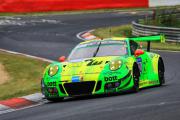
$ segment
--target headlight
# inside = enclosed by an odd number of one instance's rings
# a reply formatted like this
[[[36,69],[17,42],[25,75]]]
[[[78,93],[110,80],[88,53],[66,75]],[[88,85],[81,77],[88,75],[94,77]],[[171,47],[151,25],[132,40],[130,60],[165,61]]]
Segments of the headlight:
[[[60,68],[56,65],[57,66],[52,66],[49,68],[49,72],[48,73],[50,77],[51,75],[51,77],[57,74],[57,73],[59,69]]]
[[[119,69],[121,67],[122,63],[122,61],[120,60],[117,60],[110,62],[110,70],[114,71],[115,70]]]

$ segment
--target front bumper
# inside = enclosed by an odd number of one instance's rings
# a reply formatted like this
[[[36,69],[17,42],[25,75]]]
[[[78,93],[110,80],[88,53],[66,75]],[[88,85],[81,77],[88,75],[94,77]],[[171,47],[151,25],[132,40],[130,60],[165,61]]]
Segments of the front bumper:
[[[57,86],[47,86],[43,84],[40,85],[44,88],[42,88],[42,93],[46,96],[44,97],[51,98],[65,97],[70,96],[78,96],[89,95],[102,94],[109,93],[120,92],[122,91],[131,89],[134,84],[133,83],[131,72],[130,70],[124,77],[115,81],[107,81],[104,79],[95,81],[91,81],[73,82],[60,82],[55,85]],[[42,83],[44,83],[43,81]]]

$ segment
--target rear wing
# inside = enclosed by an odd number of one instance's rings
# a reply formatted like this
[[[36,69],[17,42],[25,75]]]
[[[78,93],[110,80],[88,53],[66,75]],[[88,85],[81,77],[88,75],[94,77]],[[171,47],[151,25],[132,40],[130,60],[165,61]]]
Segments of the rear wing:
[[[129,38],[129,40],[132,40],[136,42],[147,42],[147,51],[150,51],[150,42],[159,41],[161,42],[165,42],[165,36],[163,35],[157,35],[155,36],[151,36],[141,37],[133,38]]]

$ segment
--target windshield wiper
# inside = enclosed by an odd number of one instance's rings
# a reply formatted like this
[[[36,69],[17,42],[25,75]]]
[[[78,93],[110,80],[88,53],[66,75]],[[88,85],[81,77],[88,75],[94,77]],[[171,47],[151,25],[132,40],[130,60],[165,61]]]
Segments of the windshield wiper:
[[[101,45],[101,42],[100,42],[97,49],[96,50],[93,55],[94,58],[97,54]]]

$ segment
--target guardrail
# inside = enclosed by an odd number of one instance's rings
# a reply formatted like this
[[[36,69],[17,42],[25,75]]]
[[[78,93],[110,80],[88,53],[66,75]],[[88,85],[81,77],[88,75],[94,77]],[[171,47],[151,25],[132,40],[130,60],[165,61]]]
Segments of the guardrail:
[[[132,34],[136,36],[147,36],[151,35],[164,34],[166,38],[166,41],[176,42],[180,42],[180,28],[163,27],[153,26],[147,25],[143,25],[138,23],[134,21],[132,23],[133,28],[132,33]]]

